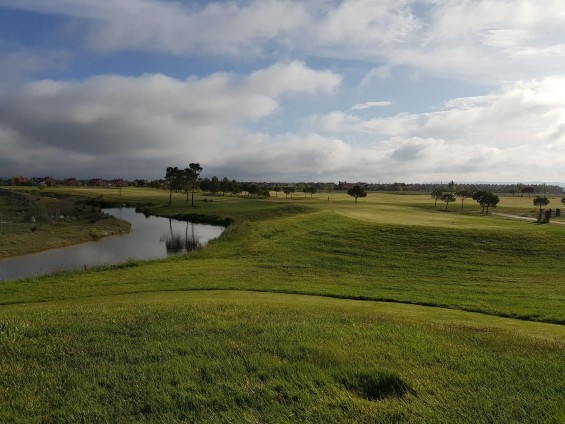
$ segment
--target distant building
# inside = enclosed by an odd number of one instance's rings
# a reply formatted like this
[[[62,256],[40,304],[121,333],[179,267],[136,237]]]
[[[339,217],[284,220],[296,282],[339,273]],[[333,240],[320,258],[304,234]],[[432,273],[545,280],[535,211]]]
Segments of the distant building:
[[[32,181],[26,177],[22,176],[16,176],[11,179],[11,184],[14,185],[32,185]]]
[[[354,184],[352,183],[348,183],[345,181],[343,182],[339,181],[337,188],[337,190],[348,190],[354,187]]]

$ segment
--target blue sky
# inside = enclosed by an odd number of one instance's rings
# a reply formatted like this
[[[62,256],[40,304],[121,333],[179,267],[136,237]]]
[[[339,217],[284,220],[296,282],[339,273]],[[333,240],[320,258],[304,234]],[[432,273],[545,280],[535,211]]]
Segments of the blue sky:
[[[206,174],[245,180],[409,182],[444,181],[565,182],[565,9],[561,0],[309,0],[181,1],[149,0],[0,0],[0,175],[148,178],[161,178],[167,166],[185,167],[189,162],[200,162]]]

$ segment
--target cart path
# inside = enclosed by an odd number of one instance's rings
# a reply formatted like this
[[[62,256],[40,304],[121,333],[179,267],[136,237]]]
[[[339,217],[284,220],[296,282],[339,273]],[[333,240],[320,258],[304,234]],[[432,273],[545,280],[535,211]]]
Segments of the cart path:
[[[493,211],[492,215],[499,216],[507,218],[514,219],[529,221],[536,222],[537,220],[536,218],[528,217],[521,216],[517,215],[502,213],[494,213]],[[555,221],[550,221],[551,224],[554,224],[565,225],[565,222]]]

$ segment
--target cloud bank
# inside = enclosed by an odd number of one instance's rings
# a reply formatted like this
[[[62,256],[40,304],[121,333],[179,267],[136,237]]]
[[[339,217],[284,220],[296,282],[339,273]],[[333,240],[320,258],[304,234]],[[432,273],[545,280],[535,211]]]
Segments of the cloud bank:
[[[363,118],[353,112],[366,111],[365,106],[309,118],[298,133],[269,134],[253,130],[250,124],[278,113],[281,97],[295,94],[328,95],[340,87],[341,77],[329,71],[314,70],[299,62],[280,63],[245,75],[220,73],[204,78],[178,80],[161,75],[144,75],[139,77],[99,76],[76,82],[39,81],[12,95],[0,104],[0,140],[4,153],[1,160],[26,166],[42,164],[46,171],[58,168],[77,176],[107,175],[159,177],[166,166],[181,165],[197,160],[218,173],[239,178],[284,180],[307,179],[391,181],[396,180],[430,181],[449,177],[458,180],[515,180],[515,169],[521,169],[522,180],[560,180],[565,162],[565,76],[512,83],[485,96],[450,99],[438,112],[416,114],[402,113],[386,117]]]
[[[431,73],[480,80],[510,80],[520,78],[527,72],[531,78],[561,71],[565,64],[565,11],[561,0],[516,0],[511,2],[504,0],[397,0],[393,1],[355,0],[317,0],[311,1],[271,0],[193,2],[178,2],[159,0],[21,0],[16,3],[9,0],[0,0],[0,6],[66,17],[72,22],[78,39],[82,39],[85,47],[99,52],[145,51],[176,55],[210,55],[238,57],[270,56],[274,51],[287,55],[313,55],[341,59],[361,59],[380,63],[375,69],[386,70],[388,66],[413,66]]]
[[[192,160],[204,164],[206,171],[241,179],[304,180],[428,181],[432,180],[563,181],[565,130],[565,11],[560,0],[475,0],[311,0],[247,0],[188,2],[161,0],[0,0],[0,7],[52,17],[60,26],[48,35],[65,43],[21,46],[0,36],[0,175],[32,171],[39,175],[61,173],[77,176],[160,177],[165,166],[183,166]],[[198,65],[200,58],[216,64],[218,69],[185,78],[136,68],[126,76],[120,72],[126,52],[139,61],[173,58]],[[467,84],[461,95],[442,96],[445,102],[419,109],[410,104],[410,88],[421,82],[418,96],[426,95],[426,84],[435,79],[437,90]],[[120,59],[114,73],[90,71],[86,64],[81,73],[72,73],[84,63]],[[30,75],[49,75],[31,81]]]

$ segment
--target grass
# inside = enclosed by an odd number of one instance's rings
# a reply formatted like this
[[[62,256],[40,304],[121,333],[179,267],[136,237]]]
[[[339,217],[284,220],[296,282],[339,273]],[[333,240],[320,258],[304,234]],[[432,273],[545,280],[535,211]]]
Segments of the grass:
[[[54,248],[67,246],[88,241],[97,240],[103,237],[126,233],[131,229],[129,224],[104,214],[100,212],[99,208],[89,206],[71,201],[46,197],[33,196],[34,199],[40,199],[33,205],[19,205],[11,199],[0,196],[0,212],[2,224],[0,234],[0,258],[32,253]],[[57,219],[46,216],[44,211],[55,211],[65,217]],[[32,216],[38,219],[31,221]]]
[[[188,292],[116,296],[4,308],[0,317],[10,330],[4,335],[0,360],[3,405],[13,405],[0,416],[2,421],[118,422],[123,421],[164,422],[499,422],[548,422],[563,408],[564,379],[554,378],[565,371],[563,359],[564,335],[560,327],[542,338],[536,328],[547,330],[547,325],[473,316],[470,322],[467,313],[420,307],[275,294],[231,292]]]
[[[565,384],[559,376],[565,374],[565,285],[560,271],[565,255],[565,226],[536,224],[480,215],[480,209],[467,199],[464,212],[435,210],[429,196],[372,194],[355,205],[348,196],[333,193],[304,198],[264,200],[198,196],[195,207],[187,206],[182,195],[175,195],[172,207],[166,206],[167,192],[124,188],[120,199],[132,204],[149,204],[154,213],[171,216],[193,213],[230,219],[233,223],[221,238],[197,253],[161,261],[143,262],[5,283],[0,286],[0,422],[194,422],[565,422]],[[503,198],[498,210],[530,214],[530,198]],[[119,193],[84,189],[81,195],[115,202]],[[57,189],[59,195],[76,195],[75,190]]]

